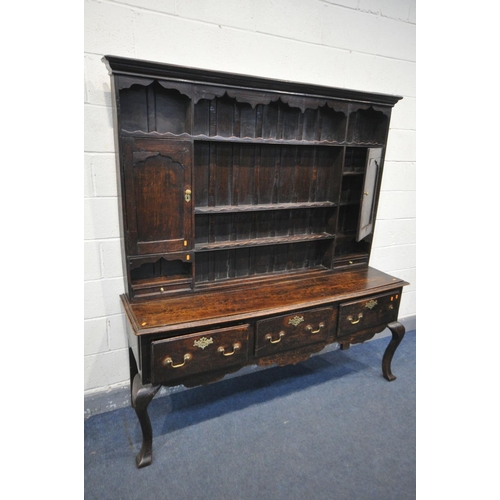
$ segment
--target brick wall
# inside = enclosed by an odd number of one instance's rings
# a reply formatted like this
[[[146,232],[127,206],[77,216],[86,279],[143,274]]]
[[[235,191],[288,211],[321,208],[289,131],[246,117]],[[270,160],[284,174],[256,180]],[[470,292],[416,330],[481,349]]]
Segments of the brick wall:
[[[128,358],[123,315],[119,301],[124,286],[120,248],[120,237],[109,77],[100,57],[108,54],[237,73],[400,95],[405,98],[394,107],[371,265],[411,282],[404,292],[401,308],[401,318],[416,315],[415,254],[415,0],[119,0],[107,1],[85,0],[84,98],[85,102],[84,168],[85,172],[84,212],[85,264],[84,288],[85,340],[85,390],[88,395],[128,384]]]

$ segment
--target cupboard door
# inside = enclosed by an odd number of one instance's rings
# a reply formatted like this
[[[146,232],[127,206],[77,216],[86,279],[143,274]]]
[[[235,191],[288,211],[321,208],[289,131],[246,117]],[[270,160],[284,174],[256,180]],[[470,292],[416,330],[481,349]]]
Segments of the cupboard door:
[[[376,190],[378,181],[380,174],[380,169],[382,154],[382,148],[369,148],[368,150],[366,167],[360,211],[356,242],[360,241],[368,235],[372,233],[375,215]]]
[[[155,140],[136,139],[125,150],[125,181],[126,213],[128,224],[129,255],[138,255],[184,251],[192,250],[192,211],[191,178],[192,144],[187,141]]]

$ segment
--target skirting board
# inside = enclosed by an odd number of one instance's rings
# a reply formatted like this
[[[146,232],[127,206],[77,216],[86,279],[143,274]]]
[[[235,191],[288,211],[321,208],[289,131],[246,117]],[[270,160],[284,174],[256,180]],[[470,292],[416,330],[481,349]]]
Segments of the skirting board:
[[[86,419],[98,414],[130,406],[130,389],[129,382],[125,384],[101,392],[90,394],[84,396],[84,418]],[[246,367],[233,374],[227,375],[225,379],[236,377],[262,370],[269,368],[255,365]],[[160,397],[179,392],[186,389],[183,385],[174,387],[162,387],[156,397]],[[416,330],[416,315],[399,319],[407,331]],[[320,352],[312,355],[315,356],[338,349],[339,345],[335,343],[327,346]],[[390,331],[387,329],[376,335],[372,340],[379,339],[390,335]]]

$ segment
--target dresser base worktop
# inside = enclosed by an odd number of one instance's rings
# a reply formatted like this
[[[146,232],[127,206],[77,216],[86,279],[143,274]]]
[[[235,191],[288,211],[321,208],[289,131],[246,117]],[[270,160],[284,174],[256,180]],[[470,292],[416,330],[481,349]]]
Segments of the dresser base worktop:
[[[388,327],[393,334],[382,360],[382,374],[389,382],[396,378],[391,371],[391,360],[406,331],[397,320],[402,288],[408,283],[371,268],[339,273],[328,272],[311,277],[287,278],[273,283],[203,291],[146,301],[130,302],[125,294],[121,297],[128,320],[132,404],[138,416],[143,433],[143,446],[137,458],[137,466],[142,467],[152,462],[152,436],[147,407],[161,386],[183,385],[191,387],[217,381],[226,375],[251,364],[263,366],[297,364],[331,343],[339,343],[342,349],[347,349],[350,345],[368,340]]]

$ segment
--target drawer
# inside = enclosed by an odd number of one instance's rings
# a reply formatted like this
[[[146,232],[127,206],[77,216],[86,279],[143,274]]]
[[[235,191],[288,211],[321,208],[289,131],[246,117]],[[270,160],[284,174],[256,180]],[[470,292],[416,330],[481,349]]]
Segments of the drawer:
[[[132,289],[133,297],[135,298],[166,295],[170,293],[174,293],[182,291],[188,291],[192,288],[190,288],[192,280],[190,278],[186,280],[178,280],[178,282],[166,285],[144,286],[140,287],[132,285]]]
[[[223,369],[228,366],[239,365],[244,366],[248,358],[249,325],[239,325],[239,326],[207,331],[193,334],[155,341],[151,342],[151,363],[152,383],[157,384],[183,378],[196,374]]]
[[[338,337],[350,335],[358,331],[389,323],[397,320],[400,300],[401,296],[401,289],[394,292],[367,297],[363,299],[340,304],[339,311]]]
[[[333,319],[334,313],[333,307],[326,307],[307,311],[295,312],[291,314],[276,317],[269,319],[261,320],[256,323],[256,333],[255,356],[265,356],[274,354],[291,349],[296,347],[326,340],[334,323]]]

